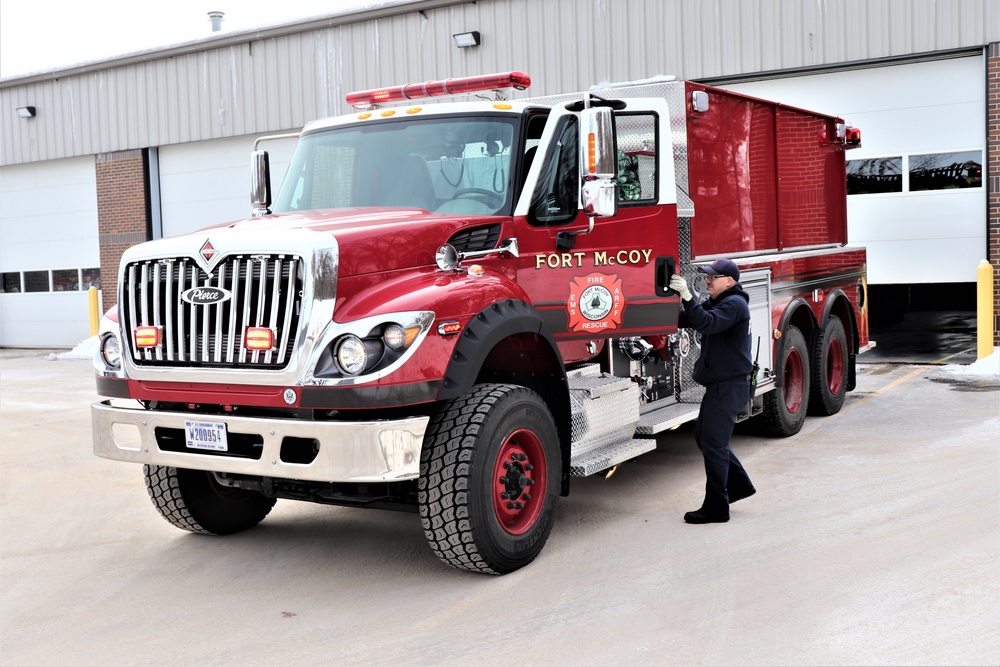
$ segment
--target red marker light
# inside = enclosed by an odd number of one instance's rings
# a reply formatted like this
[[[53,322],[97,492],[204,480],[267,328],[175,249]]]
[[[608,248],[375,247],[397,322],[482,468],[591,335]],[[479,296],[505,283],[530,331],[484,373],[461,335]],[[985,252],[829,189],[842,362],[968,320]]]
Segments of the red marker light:
[[[245,349],[259,351],[264,350],[264,351],[273,349],[274,345],[274,333],[270,328],[256,327],[249,327],[245,330],[244,341]]]
[[[511,88],[522,90],[530,86],[531,81],[528,75],[519,71],[486,75],[415,83],[398,86],[351,92],[346,97],[346,101],[356,108],[366,108],[373,105],[399,101],[498,89]]]
[[[848,144],[861,144],[861,130],[858,128],[848,126],[846,130],[845,143]]]
[[[135,328],[133,333],[136,346],[142,348],[155,348],[160,346],[161,340],[161,327],[151,326],[140,326]]]

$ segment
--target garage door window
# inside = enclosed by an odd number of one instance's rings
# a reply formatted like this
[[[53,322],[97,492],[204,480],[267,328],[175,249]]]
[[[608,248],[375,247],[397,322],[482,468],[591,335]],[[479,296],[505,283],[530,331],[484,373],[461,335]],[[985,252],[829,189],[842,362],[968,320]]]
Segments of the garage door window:
[[[101,290],[100,270],[99,268],[86,268],[81,270],[81,278],[82,276],[81,287],[82,290],[88,290],[92,287]]]
[[[982,151],[965,151],[961,152],[911,155],[909,159],[909,179],[910,191],[942,190],[977,187],[982,187]]]
[[[19,272],[4,272],[2,275],[2,291],[5,293],[16,293],[21,292],[21,280]]]
[[[54,270],[52,273],[52,281],[53,291],[77,291],[79,288],[79,272],[74,268],[73,270]]]
[[[49,291],[49,271],[26,271],[24,274],[24,280],[25,292],[45,292]]]
[[[899,192],[903,192],[903,181],[902,156],[894,156],[854,160],[848,160],[847,165],[847,191],[848,195]]]

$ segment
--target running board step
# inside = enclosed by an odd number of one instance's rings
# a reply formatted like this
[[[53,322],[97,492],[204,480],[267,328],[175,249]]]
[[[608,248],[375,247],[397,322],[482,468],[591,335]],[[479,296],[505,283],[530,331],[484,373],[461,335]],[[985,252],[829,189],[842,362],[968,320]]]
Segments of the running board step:
[[[699,404],[687,403],[674,403],[641,415],[635,433],[639,435],[654,435],[685,423],[695,418],[699,410]]]
[[[609,469],[618,464],[655,449],[657,444],[655,439],[635,439],[622,443],[612,443],[573,457],[570,468],[570,475],[577,477],[583,477]]]

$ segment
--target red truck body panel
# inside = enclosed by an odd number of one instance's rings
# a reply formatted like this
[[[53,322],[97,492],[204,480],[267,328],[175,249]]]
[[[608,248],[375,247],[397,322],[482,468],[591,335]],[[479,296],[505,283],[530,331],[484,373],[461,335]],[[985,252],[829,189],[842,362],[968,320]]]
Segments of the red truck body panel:
[[[847,240],[846,203],[846,177],[843,147],[833,143],[836,118],[688,82],[687,91],[711,91],[711,107],[705,112],[695,112],[687,95],[689,181],[690,195],[697,211],[692,233],[692,248],[694,257],[769,251],[829,244],[844,244]]]

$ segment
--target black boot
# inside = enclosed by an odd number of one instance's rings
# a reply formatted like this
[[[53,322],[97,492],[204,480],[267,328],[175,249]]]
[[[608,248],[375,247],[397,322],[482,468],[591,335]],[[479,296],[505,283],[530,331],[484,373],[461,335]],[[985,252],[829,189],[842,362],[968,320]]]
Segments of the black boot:
[[[739,488],[734,490],[730,489],[728,493],[729,497],[729,502],[730,504],[749,497],[756,493],[756,489],[752,486]]]
[[[724,513],[714,512],[710,512],[701,507],[701,509],[685,513],[684,518],[685,522],[692,524],[721,523],[728,521],[730,517],[728,511]]]

